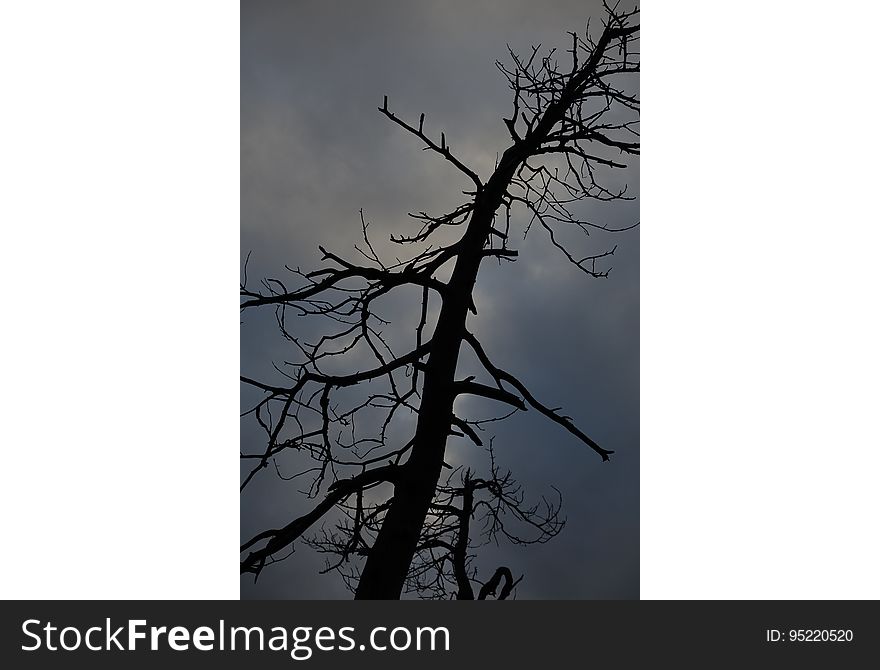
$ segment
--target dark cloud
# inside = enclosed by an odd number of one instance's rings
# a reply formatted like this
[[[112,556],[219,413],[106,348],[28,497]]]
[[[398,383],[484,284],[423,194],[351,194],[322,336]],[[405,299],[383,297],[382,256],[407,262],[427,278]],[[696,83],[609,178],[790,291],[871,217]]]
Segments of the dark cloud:
[[[565,31],[584,28],[588,16],[601,16],[596,3],[557,1],[323,2],[247,2],[242,4],[241,67],[241,246],[251,252],[250,277],[281,275],[284,265],[312,267],[318,263],[318,243],[347,255],[360,235],[358,211],[363,206],[377,240],[411,228],[405,213],[415,210],[441,212],[459,203],[466,185],[451,166],[420,151],[417,141],[389,123],[375,110],[387,93],[391,108],[410,119],[425,111],[428,131],[444,131],[458,154],[485,176],[506,144],[502,116],[510,112],[510,97],[492,62],[506,55],[506,43],[521,51],[534,43],[566,48]],[[595,439],[617,453],[607,464],[563,431],[529,411],[495,429],[497,456],[535,498],[557,487],[563,494],[568,525],[561,535],[544,546],[486,548],[476,562],[486,572],[503,562],[524,575],[519,598],[638,598],[639,344],[637,231],[620,235],[610,280],[591,280],[569,265],[536,230],[515,245],[522,255],[515,264],[483,266],[476,295],[480,315],[471,322],[495,361],[514,372],[550,405],[560,405]],[[337,578],[316,576],[322,561],[303,546],[288,562],[264,570],[257,584],[243,578],[242,597],[316,598],[349,597]],[[302,511],[302,497],[287,483],[268,475],[242,496],[242,536],[286,522]],[[241,366],[249,375],[277,378],[269,362],[288,356],[270,314],[247,314],[242,327]],[[639,217],[636,202],[589,212],[611,225],[629,224]],[[486,456],[456,444],[450,456],[483,464]],[[405,323],[411,316],[412,303],[396,303],[385,309]],[[639,190],[636,169],[625,175],[633,194]],[[584,248],[605,248],[606,240],[594,235]],[[246,447],[257,436],[243,423],[242,440]]]

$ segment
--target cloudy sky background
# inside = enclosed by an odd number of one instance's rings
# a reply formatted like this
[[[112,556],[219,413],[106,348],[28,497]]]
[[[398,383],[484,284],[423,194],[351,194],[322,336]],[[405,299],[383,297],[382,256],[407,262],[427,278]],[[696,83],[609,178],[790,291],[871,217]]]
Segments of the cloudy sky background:
[[[242,2],[241,69],[241,257],[250,252],[249,277],[284,276],[283,264],[308,269],[319,267],[318,243],[355,260],[352,245],[360,239],[359,209],[364,208],[375,242],[413,229],[405,213],[422,210],[439,214],[462,202],[461,189],[468,186],[448,163],[421,150],[418,140],[389,122],[376,110],[387,93],[391,110],[413,122],[424,111],[426,133],[444,131],[456,154],[485,178],[509,142],[501,118],[510,112],[511,96],[493,62],[506,56],[506,44],[523,53],[533,44],[568,48],[567,30],[583,30],[588,16],[601,17],[599,3],[558,1],[340,2],[335,1]],[[497,460],[516,475],[531,499],[560,489],[568,522],[562,534],[544,546],[484,548],[475,562],[486,573],[503,563],[525,577],[518,588],[518,598],[638,598],[639,588],[639,258],[638,229],[606,239],[571,238],[586,252],[619,244],[609,280],[591,280],[566,262],[537,229],[521,241],[522,215],[510,245],[521,252],[516,264],[483,264],[475,293],[479,314],[468,321],[496,363],[517,375],[542,402],[563,408],[587,434],[616,453],[608,463],[536,412],[521,413],[494,429]],[[317,576],[324,561],[302,546],[293,557],[241,582],[242,598],[350,598],[336,575]],[[307,509],[297,488],[278,479],[269,470],[242,495],[241,530],[244,540],[265,528],[281,526]],[[290,358],[290,351],[275,329],[271,310],[244,313],[241,334],[241,372],[266,381],[279,381],[270,363]],[[639,220],[636,202],[589,210],[590,216],[615,227]],[[414,301],[385,305],[407,337],[419,306]],[[452,439],[455,461],[485,464],[484,455]],[[243,450],[259,450],[248,422],[242,425]],[[638,172],[636,163],[622,178],[638,194]],[[463,359],[459,376],[470,374]]]

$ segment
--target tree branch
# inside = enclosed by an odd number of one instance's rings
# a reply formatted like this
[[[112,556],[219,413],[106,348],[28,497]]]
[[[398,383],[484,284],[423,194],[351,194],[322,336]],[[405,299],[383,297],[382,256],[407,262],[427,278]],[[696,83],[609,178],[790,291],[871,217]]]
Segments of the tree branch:
[[[357,491],[378,483],[395,481],[399,466],[389,465],[368,471],[349,479],[338,481],[331,485],[327,496],[311,512],[292,521],[281,529],[264,531],[241,546],[240,551],[243,552],[264,539],[269,539],[263,548],[250,552],[240,565],[240,573],[251,572],[258,575],[268,557],[289,545],[302,535],[307,529],[331,509]]]
[[[482,189],[483,185],[477,174],[465,165],[451,153],[449,146],[445,143],[445,134],[442,134],[441,144],[439,146],[422,132],[424,118],[424,114],[421,115],[418,129],[413,127],[389,111],[387,95],[383,102],[383,107],[378,108],[385,116],[395,123],[422,140],[428,148],[442,156],[451,163],[474,182],[478,189]]]
[[[517,389],[529,405],[551,420],[560,425],[590,447],[600,455],[603,461],[608,461],[614,450],[606,450],[575,426],[570,417],[560,415],[554,410],[547,407],[535,399],[522,382],[511,374],[499,368],[492,364],[478,340],[472,333],[466,332],[464,338],[469,344],[486,370],[495,380],[503,393],[512,395],[500,388],[503,381]],[[517,398],[521,404],[523,402]]]

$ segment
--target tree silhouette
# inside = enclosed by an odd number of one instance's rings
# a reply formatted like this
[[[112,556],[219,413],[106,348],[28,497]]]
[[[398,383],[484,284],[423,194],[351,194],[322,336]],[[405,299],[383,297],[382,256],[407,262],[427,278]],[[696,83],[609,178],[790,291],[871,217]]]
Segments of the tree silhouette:
[[[356,264],[320,246],[326,267],[309,272],[291,270],[299,285],[291,290],[282,279],[263,279],[260,290],[250,290],[246,273],[241,287],[242,311],[273,307],[279,327],[300,358],[280,372],[290,383],[272,384],[242,376],[241,381],[263,395],[243,416],[257,422],[266,435],[265,451],[240,455],[253,465],[242,480],[242,491],[272,464],[282,478],[308,483],[304,494],[313,500],[312,510],[281,527],[260,532],[242,545],[241,572],[257,575],[269,564],[287,557],[297,539],[328,556],[327,570],[337,570],[358,599],[395,599],[405,591],[424,597],[507,598],[519,580],[503,565],[484,581],[478,580],[473,551],[486,542],[502,539],[518,544],[548,541],[562,530],[561,495],[531,505],[510,473],[498,467],[492,442],[481,439],[487,424],[522,411],[534,411],[560,426],[606,461],[613,452],[597,444],[568,417],[535,397],[521,380],[494,363],[468,325],[469,314],[477,315],[473,292],[482,261],[513,262],[519,253],[509,246],[512,225],[523,215],[525,235],[537,224],[564,258],[592,278],[608,277],[607,261],[617,247],[579,254],[561,242],[557,232],[565,228],[621,232],[578,216],[581,202],[629,199],[625,190],[602,185],[606,171],[626,167],[626,158],[638,155],[638,98],[627,90],[626,76],[638,72],[638,9],[624,12],[608,6],[601,32],[570,33],[570,47],[562,55],[535,47],[525,58],[510,50],[508,63],[496,63],[513,93],[512,113],[504,121],[511,140],[486,180],[456,157],[444,133],[428,133],[424,114],[413,124],[394,114],[386,97],[378,111],[464,175],[472,185],[461,204],[443,215],[410,214],[420,226],[412,235],[390,238],[397,245],[411,250],[404,259],[384,260],[374,247],[363,210],[360,217],[363,242],[355,247],[362,260]],[[406,353],[395,352],[381,330],[389,323],[376,312],[380,298],[408,288],[420,296],[414,341]],[[449,437],[467,439],[488,451],[490,468],[484,476],[448,465],[444,458]],[[491,400],[505,408],[498,416],[480,420],[459,415],[454,401],[465,394]],[[284,452],[307,457],[308,466],[292,474],[282,473],[275,460]],[[317,318],[326,324],[319,339],[308,343],[297,331],[298,323]],[[456,376],[462,347],[469,347],[480,367],[469,376]],[[409,414],[416,422],[409,438],[400,439],[394,425]],[[335,509],[333,527],[317,525]],[[464,232],[453,242],[441,241],[457,228]]]

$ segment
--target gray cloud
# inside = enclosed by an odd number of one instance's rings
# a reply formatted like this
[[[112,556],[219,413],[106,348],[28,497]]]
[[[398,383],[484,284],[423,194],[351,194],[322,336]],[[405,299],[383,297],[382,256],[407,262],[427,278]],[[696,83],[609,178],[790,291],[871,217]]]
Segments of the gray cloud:
[[[363,206],[376,241],[411,229],[407,211],[441,212],[461,202],[467,185],[447,163],[420,151],[419,143],[383,118],[375,109],[387,93],[391,108],[410,120],[425,112],[428,132],[445,131],[456,153],[485,176],[507,143],[501,117],[510,113],[510,96],[492,62],[505,57],[507,44],[521,51],[536,43],[566,48],[565,31],[583,29],[587,17],[601,15],[593,3],[560,1],[324,2],[248,2],[242,4],[241,117],[241,248],[251,252],[250,278],[283,275],[283,264],[311,269],[318,264],[318,243],[347,256],[360,235],[358,211]],[[514,264],[484,264],[475,294],[480,315],[471,321],[495,361],[519,375],[549,405],[562,405],[586,432],[617,454],[608,464],[531,411],[494,429],[497,456],[536,498],[555,486],[563,492],[568,525],[560,536],[541,547],[489,547],[476,558],[482,571],[492,571],[501,561],[525,576],[517,595],[529,598],[638,598],[639,351],[638,342],[638,230],[614,237],[619,246],[610,280],[590,280],[569,265],[536,230],[515,245],[522,257]],[[264,570],[258,583],[242,579],[242,597],[313,598],[350,597],[335,576],[317,577],[322,561],[304,546],[286,562]],[[286,522],[302,511],[304,502],[293,486],[267,474],[242,496],[242,536]],[[241,333],[241,370],[251,376],[278,379],[270,364],[291,356],[268,314],[246,313]],[[613,226],[638,220],[637,202],[611,208],[595,208],[589,214]],[[399,323],[412,322],[414,303],[398,302],[384,307]],[[456,443],[454,456],[483,462],[485,456]],[[609,240],[597,236],[576,242],[586,249],[604,249]],[[242,427],[243,449],[259,438],[246,422]],[[625,175],[632,193],[638,193],[637,168]]]

